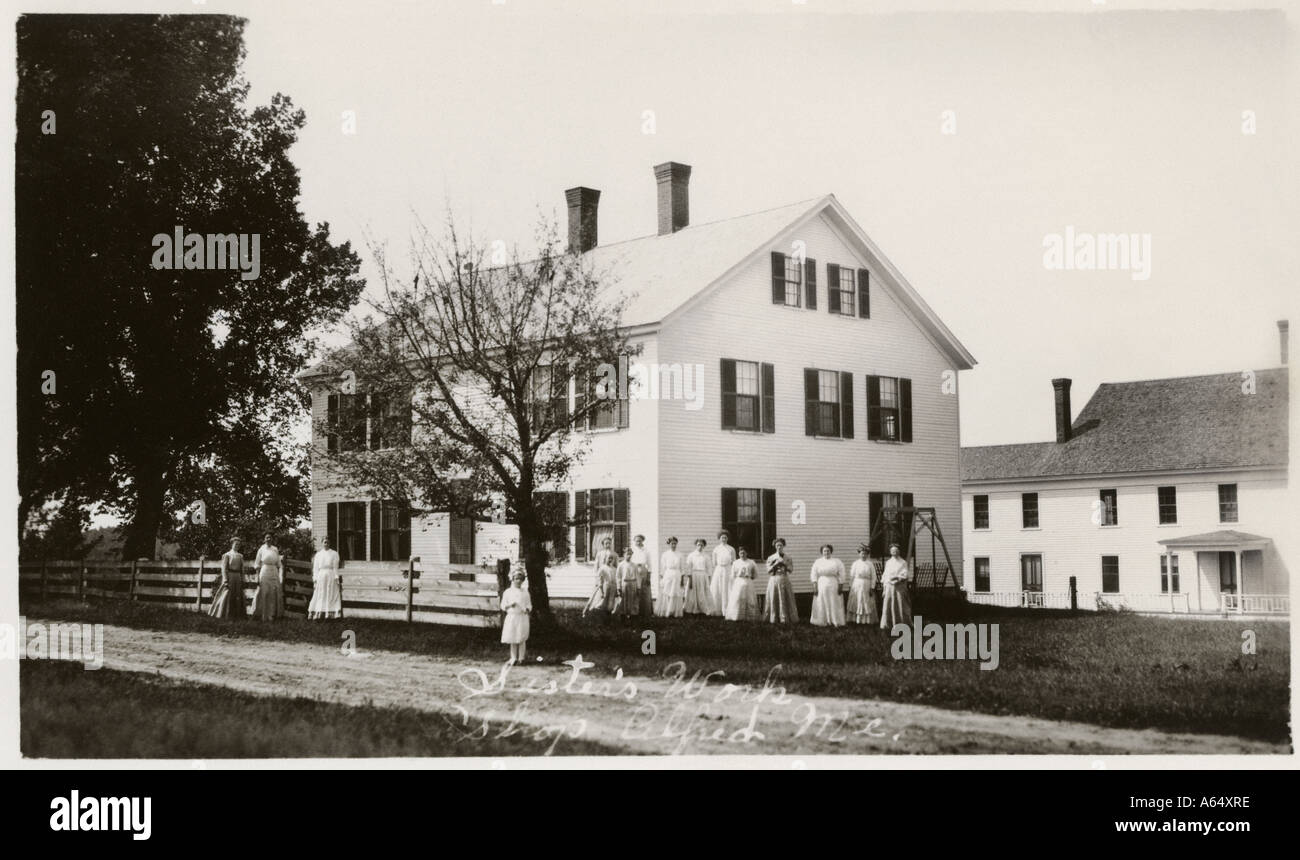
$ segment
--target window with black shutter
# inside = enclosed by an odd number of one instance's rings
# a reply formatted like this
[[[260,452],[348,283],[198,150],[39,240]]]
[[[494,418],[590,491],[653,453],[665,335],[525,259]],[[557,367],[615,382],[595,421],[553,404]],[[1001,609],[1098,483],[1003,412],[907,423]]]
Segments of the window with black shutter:
[[[630,490],[623,488],[601,488],[575,492],[575,559],[579,561],[593,560],[604,539],[611,539],[614,553],[621,555],[624,548],[631,545],[630,534]]]
[[[411,444],[412,420],[411,392],[397,392],[375,393],[369,394],[369,414],[370,418],[369,445],[370,450],[377,450],[408,446]]]
[[[853,317],[856,312],[856,294],[855,273],[854,269],[833,264],[828,264],[827,269],[828,291],[828,309],[830,313]]]
[[[853,419],[852,373],[812,369],[804,369],[806,435],[826,437],[853,438]]]
[[[327,504],[327,534],[340,557],[341,562],[366,560],[366,502],[336,502]]]
[[[404,561],[409,559],[411,554],[411,520],[409,506],[400,502],[388,500],[375,500],[370,503],[370,561]]]
[[[804,266],[800,263],[799,258],[774,251],[771,255],[772,295],[772,303],[793,307],[800,307],[802,303],[805,275]]]
[[[539,520],[542,543],[547,550],[549,564],[566,563],[569,556],[568,527],[568,496],[567,492],[538,491],[533,494],[534,504]]]
[[[726,359],[721,359],[722,427],[728,429],[753,431],[774,432],[774,371],[772,365]]]
[[[910,443],[913,437],[912,388],[910,379],[868,375],[867,380],[868,439],[905,442]]]
[[[722,526],[728,532],[732,546],[745,548],[751,559],[759,560],[767,558],[766,549],[776,537],[776,498],[774,489],[750,488],[722,488]]]
[[[600,379],[589,379],[585,396],[577,398],[580,410],[588,399],[599,400],[598,404],[586,413],[586,428],[590,430],[625,428],[629,426],[629,398],[619,396],[620,392],[617,383],[607,386],[598,386]]]
[[[538,432],[562,425],[570,421],[568,384],[569,378],[567,373],[559,372],[551,365],[542,365],[534,369],[531,380],[530,393],[530,419],[533,426]]]
[[[328,451],[333,452],[345,452],[365,450],[367,446],[367,401],[364,395],[336,393],[330,395],[327,406],[328,416]]]

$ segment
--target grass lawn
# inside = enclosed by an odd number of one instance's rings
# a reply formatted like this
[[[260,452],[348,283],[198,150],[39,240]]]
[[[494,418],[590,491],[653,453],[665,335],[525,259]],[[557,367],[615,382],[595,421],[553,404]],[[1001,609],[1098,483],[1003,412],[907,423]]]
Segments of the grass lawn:
[[[510,756],[543,754],[555,741],[554,755],[612,755],[618,751],[584,739],[539,737],[530,729],[502,738],[495,724],[490,735],[469,744],[456,742],[461,733],[445,720],[416,709],[348,706],[300,698],[260,696],[214,686],[174,682],[149,675],[108,670],[85,671],[79,662],[25,661],[20,666],[21,750],[25,756],[40,758],[209,758]]]
[[[995,714],[1024,715],[1118,727],[1233,735],[1272,742],[1289,742],[1289,622],[1145,617],[1125,613],[1069,614],[1048,610],[1015,610],[971,606],[959,620],[998,623],[1000,661],[997,670],[981,671],[976,661],[895,661],[890,653],[891,638],[877,628],[823,629],[804,624],[791,627],[736,623],[710,618],[662,619],[604,625],[562,610],[558,630],[537,633],[528,643],[530,661],[537,655],[554,664],[580,654],[597,665],[586,674],[660,675],[670,661],[684,660],[690,672],[722,670],[728,683],[761,683],[779,663],[778,681],[795,693],[916,703]],[[53,601],[24,607],[26,615],[154,629],[242,635],[339,647],[343,630],[355,631],[357,647],[502,661],[508,656],[496,630],[357,619],[313,623],[296,618],[274,623],[220,621],[204,615],[115,601],[87,604]],[[1242,656],[1242,632],[1248,628],[1256,634],[1256,655]],[[643,628],[656,631],[655,654],[643,654]],[[926,621],[944,621],[937,612]]]

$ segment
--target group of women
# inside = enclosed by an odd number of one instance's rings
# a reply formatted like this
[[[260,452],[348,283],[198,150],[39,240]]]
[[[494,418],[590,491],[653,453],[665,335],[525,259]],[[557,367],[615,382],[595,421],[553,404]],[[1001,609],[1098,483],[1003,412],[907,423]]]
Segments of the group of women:
[[[621,561],[613,551],[611,538],[605,538],[595,558],[596,586],[583,613],[646,617],[652,613],[659,616],[712,615],[735,621],[799,622],[791,578],[796,565],[786,552],[783,538],[773,540],[773,554],[766,559],[767,585],[764,611],[760,613],[755,586],[759,568],[744,547],[733,547],[724,529],[711,552],[702,538],[695,541],[695,550],[683,557],[677,550],[678,540],[670,536],[659,563],[659,600],[655,606],[650,591],[651,570],[641,534],[635,537],[635,547],[625,548]],[[880,606],[877,610],[877,574],[866,543],[858,546],[858,558],[847,573],[843,563],[833,556],[833,545],[823,544],[820,557],[811,565],[810,578],[815,587],[810,623],[819,626],[843,626],[848,623],[868,625],[878,622],[887,631],[896,623],[912,623],[908,586],[910,572],[896,545],[892,545],[880,579]]]
[[[264,620],[274,620],[285,615],[283,581],[284,559],[274,541],[274,536],[268,532],[252,563],[257,575],[257,587],[250,613],[245,608],[244,558],[241,552],[242,540],[233,538],[230,550],[222,556],[220,580],[208,613],[217,618],[240,619],[250,616]],[[322,548],[313,558],[313,594],[307,610],[310,619],[340,618],[342,613],[340,566],[339,556],[327,538],[322,540]]]

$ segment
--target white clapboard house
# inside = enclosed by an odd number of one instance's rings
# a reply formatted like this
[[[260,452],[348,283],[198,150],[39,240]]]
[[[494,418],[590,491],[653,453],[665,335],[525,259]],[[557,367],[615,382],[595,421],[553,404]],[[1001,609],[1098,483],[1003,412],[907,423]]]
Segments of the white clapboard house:
[[[1102,384],[1076,418],[1071,422],[1069,379],[1055,379],[1056,442],[967,447],[962,450],[966,590],[973,601],[1003,605],[1067,607],[1070,577],[1075,577],[1079,607],[1162,612],[1288,612],[1289,567],[1297,556],[1296,523],[1288,513],[1288,378],[1286,366],[1271,369],[1189,377]],[[1286,363],[1286,323],[1282,321],[1282,363]]]
[[[602,246],[597,243],[598,190],[578,187],[566,192],[570,242],[617,279],[618,288],[636,292],[622,320],[643,351],[632,360],[647,372],[642,398],[616,401],[590,421],[591,449],[568,486],[552,488],[549,504],[577,526],[556,528],[549,577],[551,595],[583,598],[591,591],[593,549],[608,535],[620,551],[635,533],[643,533],[656,561],[667,537],[676,535],[685,554],[699,536],[710,541],[724,527],[755,555],[765,557],[775,536],[782,535],[801,570],[795,588],[811,590],[806,571],[825,541],[848,563],[881,506],[913,505],[934,507],[956,566],[961,558],[957,371],[973,367],[974,359],[832,195],[704,224],[690,224],[688,205],[689,166],[671,162],[653,168],[658,185],[658,234]],[[398,565],[411,554],[426,564],[481,567],[483,579],[499,557],[518,558],[513,525],[471,521],[443,514],[414,518],[381,499],[341,497],[313,482],[312,515],[314,537],[334,536],[347,564]],[[321,367],[301,375],[312,391],[314,426],[339,402],[338,378]]]

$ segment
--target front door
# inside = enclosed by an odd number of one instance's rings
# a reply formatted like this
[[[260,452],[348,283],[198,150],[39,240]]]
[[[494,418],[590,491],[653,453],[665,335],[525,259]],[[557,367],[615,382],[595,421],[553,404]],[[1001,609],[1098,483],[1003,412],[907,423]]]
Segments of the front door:
[[[1042,557],[1038,554],[1021,556],[1022,591],[1025,592],[1025,602],[1027,606],[1042,606],[1043,581],[1042,574]]]
[[[1238,583],[1236,567],[1236,558],[1234,552],[1218,552],[1218,562],[1220,578],[1220,593],[1238,593]]]

